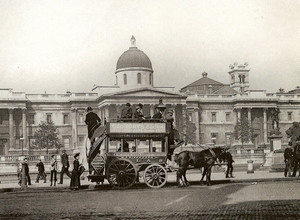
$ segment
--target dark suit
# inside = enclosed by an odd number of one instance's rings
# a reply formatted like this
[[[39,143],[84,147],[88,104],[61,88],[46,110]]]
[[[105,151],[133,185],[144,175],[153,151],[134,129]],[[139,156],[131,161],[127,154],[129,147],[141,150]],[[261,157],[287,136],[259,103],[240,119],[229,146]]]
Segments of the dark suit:
[[[85,122],[88,127],[88,135],[89,139],[91,139],[95,130],[101,125],[101,120],[96,113],[92,112],[90,112],[86,115],[86,119]]]
[[[232,159],[232,156],[230,152],[226,152],[225,155],[226,153],[225,157],[227,161],[227,165],[226,178],[233,177],[232,175],[233,169],[232,163],[235,161]]]
[[[28,185],[31,185],[31,180],[29,174],[29,168],[27,163],[25,163],[25,175],[27,179]]]
[[[64,153],[61,155],[62,169],[60,175],[60,184],[63,184],[63,175],[65,172],[70,179],[71,177],[71,176],[68,170],[69,166],[69,164],[68,157],[66,153]]]
[[[46,181],[46,177],[45,170],[43,162],[39,162],[36,166],[38,167],[38,173],[39,171],[36,181],[38,183],[40,178],[43,178],[45,183]]]

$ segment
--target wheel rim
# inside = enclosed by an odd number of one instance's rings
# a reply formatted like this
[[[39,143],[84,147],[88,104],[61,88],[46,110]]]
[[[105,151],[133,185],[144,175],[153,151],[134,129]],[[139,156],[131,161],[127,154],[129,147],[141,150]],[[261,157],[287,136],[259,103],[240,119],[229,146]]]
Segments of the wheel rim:
[[[144,172],[144,180],[147,185],[152,188],[160,188],[164,186],[167,180],[167,173],[164,167],[158,164],[154,164],[147,167]]]
[[[133,163],[130,161],[126,159],[117,159],[119,160],[112,161],[107,170],[107,179],[110,184],[115,188],[121,189],[125,189],[131,187],[135,182],[137,176],[137,172]]]

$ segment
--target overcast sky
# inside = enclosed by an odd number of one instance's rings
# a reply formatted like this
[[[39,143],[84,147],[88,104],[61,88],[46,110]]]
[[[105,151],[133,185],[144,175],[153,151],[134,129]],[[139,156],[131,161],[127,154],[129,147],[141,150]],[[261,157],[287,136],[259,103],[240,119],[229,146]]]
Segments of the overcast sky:
[[[295,0],[269,1],[257,0],[245,1],[214,0],[178,1],[144,1],[140,0],[100,1],[65,1],[61,0],[41,1],[25,1],[0,0],[0,88],[12,88],[16,91],[23,91],[27,93],[64,93],[68,88],[73,92],[90,92],[94,84],[99,85],[113,85],[115,81],[115,70],[117,61],[121,54],[130,47],[130,39],[133,34],[137,40],[136,45],[150,57],[154,71],[154,86],[174,86],[179,89],[202,77],[202,72],[207,72],[209,77],[225,84],[229,83],[229,65],[235,62],[241,63],[248,62],[250,70],[250,89],[265,89],[270,92],[276,92],[280,87],[290,91],[300,84],[300,1]]]

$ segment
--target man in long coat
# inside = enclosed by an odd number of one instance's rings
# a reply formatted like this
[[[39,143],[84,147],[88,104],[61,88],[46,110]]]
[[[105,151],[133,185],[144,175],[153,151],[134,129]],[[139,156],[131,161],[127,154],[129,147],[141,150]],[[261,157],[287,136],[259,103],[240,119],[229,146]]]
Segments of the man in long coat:
[[[93,112],[92,108],[88,106],[87,111],[85,122],[88,128],[88,137],[93,144],[94,140],[92,140],[93,135],[95,130],[101,125],[101,120],[97,114]]]
[[[64,153],[61,155],[61,159],[62,167],[60,175],[60,182],[57,184],[63,184],[63,176],[65,172],[70,179],[71,177],[71,173],[70,175],[68,168],[69,170],[70,164],[69,166],[68,155],[66,154],[66,150],[61,151]]]

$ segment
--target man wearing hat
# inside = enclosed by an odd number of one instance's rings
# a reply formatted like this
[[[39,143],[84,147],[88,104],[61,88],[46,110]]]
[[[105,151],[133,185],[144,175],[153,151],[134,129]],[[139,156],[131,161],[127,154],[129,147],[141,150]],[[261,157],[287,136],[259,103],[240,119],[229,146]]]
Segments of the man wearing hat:
[[[142,111],[143,106],[140,102],[136,107],[136,109],[134,113],[134,118],[139,120],[140,122],[145,119]]]
[[[67,156],[66,152],[65,148],[62,152],[61,158],[62,166],[61,172],[60,175],[60,182],[57,184],[63,184],[63,176],[65,172],[70,179],[71,177],[71,176],[69,172],[69,169],[68,171],[70,164],[69,166],[68,155]]]
[[[133,115],[130,103],[127,103],[122,110],[121,115],[121,119],[131,119],[132,117],[132,113]]]
[[[88,127],[88,137],[93,145],[94,140],[92,140],[93,135],[95,130],[101,125],[101,120],[96,113],[95,114],[90,106],[89,108],[88,106],[87,111],[85,122]]]
[[[155,114],[151,117],[154,119],[162,119],[163,117],[163,113],[162,109],[159,108],[157,104],[155,107]]]

